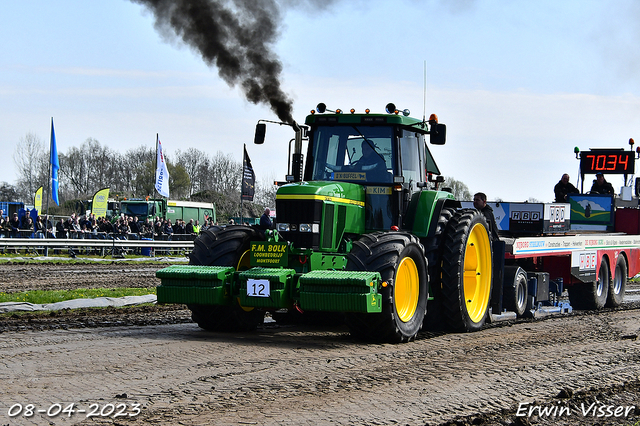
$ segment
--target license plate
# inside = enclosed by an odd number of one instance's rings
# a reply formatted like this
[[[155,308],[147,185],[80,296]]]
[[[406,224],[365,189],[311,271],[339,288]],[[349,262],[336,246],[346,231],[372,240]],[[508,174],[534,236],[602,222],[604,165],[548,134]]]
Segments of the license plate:
[[[254,297],[270,297],[270,284],[269,280],[265,279],[252,279],[250,277],[247,281],[247,296]]]

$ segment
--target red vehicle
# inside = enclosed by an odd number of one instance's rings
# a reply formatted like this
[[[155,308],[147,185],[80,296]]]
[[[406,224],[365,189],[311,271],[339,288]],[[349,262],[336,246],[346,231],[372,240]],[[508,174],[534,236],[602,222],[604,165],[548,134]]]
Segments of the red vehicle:
[[[621,304],[625,293],[627,279],[640,273],[640,210],[638,204],[638,189],[636,184],[635,195],[631,186],[623,186],[619,194],[578,193],[569,195],[566,203],[539,204],[535,203],[488,203],[493,207],[502,240],[505,244],[502,297],[493,297],[493,312],[513,311],[517,316],[575,309],[600,309],[606,306],[614,307]],[[580,152],[576,147],[576,156],[581,159],[580,176],[583,187],[586,174],[624,174],[626,183],[628,176],[633,174],[636,152],[610,149]],[[495,286],[501,268],[494,268],[494,296],[501,286]],[[570,303],[558,301],[565,288],[568,292]]]

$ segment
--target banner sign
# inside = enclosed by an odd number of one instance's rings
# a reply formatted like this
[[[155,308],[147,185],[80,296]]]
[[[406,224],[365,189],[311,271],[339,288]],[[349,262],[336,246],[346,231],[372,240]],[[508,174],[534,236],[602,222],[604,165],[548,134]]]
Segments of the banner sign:
[[[109,192],[110,188],[105,188],[100,190],[95,193],[92,200],[91,213],[97,218],[106,216],[108,201]]]
[[[34,198],[34,207],[36,211],[37,211],[39,215],[42,211],[42,202],[43,186],[40,186],[36,192]]]

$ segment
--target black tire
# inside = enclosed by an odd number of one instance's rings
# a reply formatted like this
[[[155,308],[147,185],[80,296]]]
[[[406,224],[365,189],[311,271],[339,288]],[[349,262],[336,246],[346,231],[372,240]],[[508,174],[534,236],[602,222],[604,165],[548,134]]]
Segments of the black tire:
[[[598,310],[603,308],[606,304],[611,283],[611,276],[608,264],[607,257],[602,257],[597,280],[587,283],[579,283],[568,287],[569,298],[572,308],[580,310]]]
[[[430,243],[424,242],[425,247],[429,247],[426,257],[428,261],[430,284],[429,288],[432,299],[427,301],[427,312],[425,316],[424,325],[425,329],[431,331],[442,331],[446,329],[446,325],[443,320],[442,305],[442,292],[441,275],[443,240],[444,232],[449,221],[457,211],[453,208],[446,207],[441,210],[436,227],[433,239]]]
[[[259,233],[252,228],[238,225],[219,229],[208,229],[203,231],[194,242],[194,248],[190,256],[190,265],[225,266],[232,266],[237,270],[249,269],[247,252],[251,241],[263,240]],[[252,308],[243,308],[236,299],[231,305],[201,305],[191,304],[187,306],[192,312],[192,319],[203,329],[213,331],[234,332],[255,330],[257,326],[263,323],[264,317],[264,311]]]
[[[614,275],[610,282],[609,290],[606,305],[608,307],[617,307],[621,305],[626,291],[626,287],[628,270],[626,260],[624,256],[621,253],[617,258]]]
[[[355,271],[378,271],[381,275],[382,281],[389,284],[382,289],[382,312],[377,314],[351,313],[345,314],[345,320],[352,335],[357,338],[369,341],[378,341],[396,343],[407,342],[413,340],[422,327],[426,309],[428,285],[427,264],[423,247],[414,235],[398,232],[366,234],[353,244],[353,249],[348,255],[347,269]]]
[[[490,304],[490,298],[492,290],[492,248],[486,220],[480,212],[474,209],[457,211],[449,222],[445,231],[442,259],[442,310],[445,322],[451,330],[459,332],[477,331],[482,328],[486,320]]]
[[[515,312],[518,317],[523,317],[526,311],[528,294],[528,280],[526,271],[520,267],[511,265],[509,266],[505,266],[504,271],[503,302],[503,308],[508,311]]]

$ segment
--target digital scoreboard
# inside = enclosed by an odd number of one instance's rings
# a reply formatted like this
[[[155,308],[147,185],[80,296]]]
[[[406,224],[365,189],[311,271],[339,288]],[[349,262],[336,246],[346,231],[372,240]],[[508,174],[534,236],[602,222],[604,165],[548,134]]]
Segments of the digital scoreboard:
[[[604,149],[602,150],[593,150],[580,152],[580,164],[581,174],[594,174],[598,173],[609,174],[621,174],[630,175],[635,173],[635,151],[625,151],[621,149],[614,149],[608,150]]]

